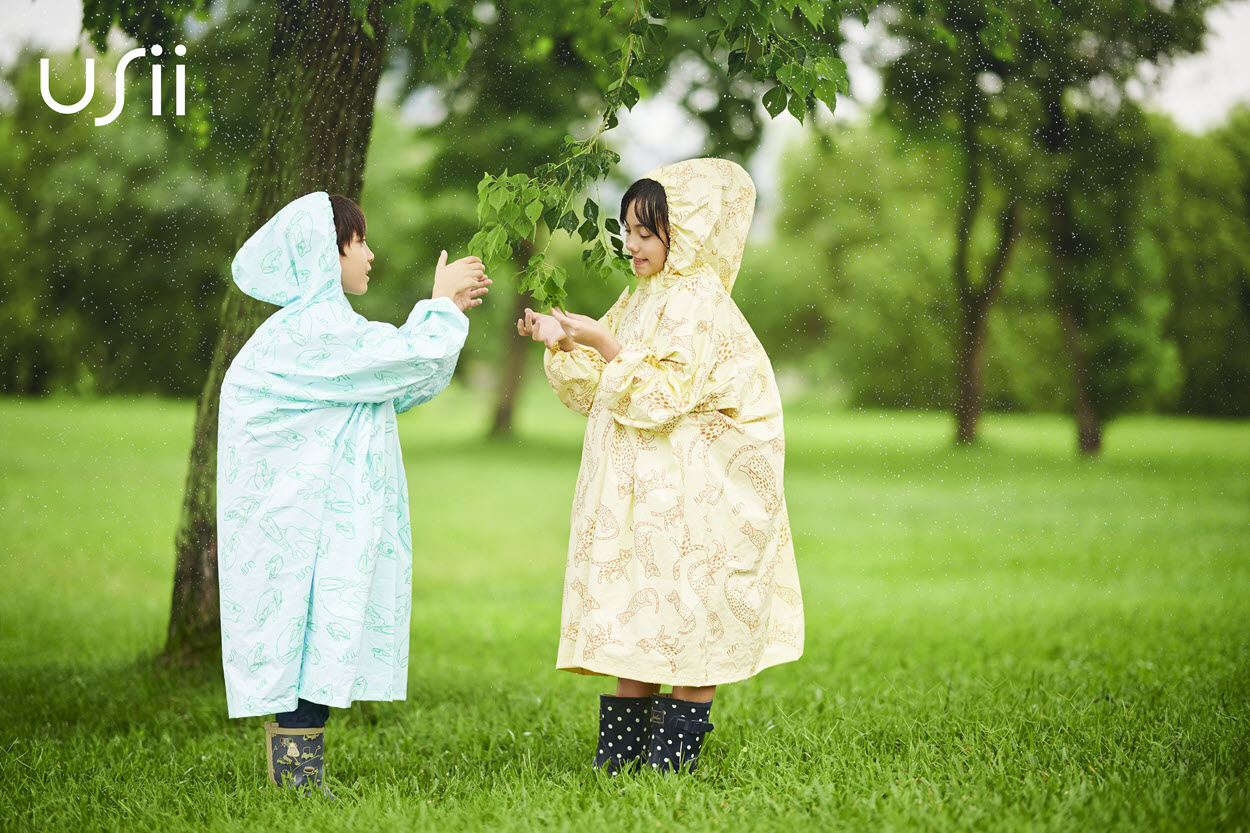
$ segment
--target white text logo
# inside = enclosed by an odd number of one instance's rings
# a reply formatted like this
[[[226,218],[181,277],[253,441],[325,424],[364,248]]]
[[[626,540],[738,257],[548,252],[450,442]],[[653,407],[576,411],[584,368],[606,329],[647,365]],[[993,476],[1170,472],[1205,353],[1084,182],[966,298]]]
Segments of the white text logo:
[[[49,88],[49,60],[45,58],[40,61],[41,94],[45,103],[56,112],[67,114],[79,112],[89,104],[93,97],[95,85],[94,72],[94,59],[86,59],[85,83],[86,89],[81,99],[74,104],[64,105],[54,100]],[[114,121],[120,113],[124,105],[125,90],[124,83],[125,70],[132,61],[148,54],[148,49],[138,48],[124,54],[116,68],[116,97],[111,113],[95,119],[95,126],[107,125]],[[180,63],[175,65],[175,116],[185,115],[185,66]],[[152,115],[162,115],[162,64],[153,64],[152,69]],[[159,57],[163,52],[161,45],[152,45],[151,52],[152,57]],[[186,46],[180,44],[173,50],[179,58],[186,54]]]

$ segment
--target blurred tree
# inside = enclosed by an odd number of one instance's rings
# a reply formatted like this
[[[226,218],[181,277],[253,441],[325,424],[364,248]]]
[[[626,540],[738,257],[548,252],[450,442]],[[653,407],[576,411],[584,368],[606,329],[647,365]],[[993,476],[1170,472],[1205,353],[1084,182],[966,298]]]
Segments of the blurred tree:
[[[861,122],[840,125],[836,136],[808,140],[786,155],[780,191],[785,196],[776,221],[776,238],[764,250],[749,246],[743,264],[760,274],[742,288],[740,303],[750,313],[752,325],[778,364],[797,358],[824,389],[845,386],[845,399],[855,407],[950,408],[951,399],[951,320],[957,303],[944,269],[950,258],[949,213],[944,196],[953,181],[947,150],[909,147],[905,137],[881,118],[868,118]],[[829,363],[813,362],[813,352]]]
[[[1020,138],[1037,130],[1038,116],[1015,58],[1015,20],[996,2],[961,3],[951,6],[919,2],[894,5],[886,15],[890,33],[905,47],[884,70],[885,113],[914,139],[958,149],[955,191],[954,253],[949,265],[956,299],[954,406],[957,444],[974,443],[982,405],[983,374],[990,311],[1002,291],[1010,257],[1021,230],[1023,203],[1031,179],[1027,156],[1021,153]]]
[[[1209,0],[1158,4],[1142,0],[1105,0],[1079,3],[1033,0],[1023,3],[898,3],[892,28],[906,48],[888,71],[887,93],[892,106],[908,116],[901,121],[959,136],[968,160],[961,214],[959,238],[970,236],[979,200],[978,146],[992,134],[999,183],[1007,195],[999,220],[1003,242],[1015,236],[1020,201],[1027,200],[1038,209],[1048,232],[1053,297],[1069,354],[1079,452],[1096,453],[1101,449],[1103,421],[1127,403],[1124,391],[1098,385],[1142,374],[1131,368],[1150,351],[1112,348],[1113,331],[1125,332],[1131,309],[1144,310],[1145,305],[1124,300],[1131,287],[1112,293],[1116,312],[1111,315],[1097,275],[1109,275],[1095,264],[1107,265],[1126,251],[1133,237],[1121,227],[1103,235],[1107,222],[1124,219],[1140,192],[1145,166],[1124,163],[1144,153],[1136,105],[1124,93],[1124,85],[1136,76],[1143,62],[1156,62],[1200,48]],[[1082,224],[1075,212],[1079,185],[1099,179],[1116,191],[1103,202],[1109,209],[1095,222]],[[955,284],[966,299],[992,301],[1000,253],[991,257],[983,290],[968,297],[963,288],[968,284],[962,253],[955,256]],[[964,328],[965,340],[975,335],[972,319]],[[1098,197],[1084,202],[1085,207],[1101,204]]]
[[[1177,405],[1182,412],[1250,417],[1250,108],[1234,109],[1225,125],[1203,136],[1193,136],[1158,118],[1154,131],[1159,138],[1161,162],[1149,185],[1142,213],[1150,234],[1150,252],[1169,289],[1171,303],[1167,313],[1167,330],[1178,346],[1183,374]]]
[[[56,114],[40,100],[38,58],[18,59],[4,77],[14,101],[0,113],[0,208],[11,231],[0,244],[0,258],[7,264],[0,282],[0,390],[16,393],[73,392],[77,393],[148,392],[192,396],[203,382],[198,369],[208,365],[217,323],[202,312],[220,301],[221,264],[231,251],[237,206],[230,195],[240,189],[239,156],[225,142],[212,153],[198,148],[168,120],[152,116],[143,108],[132,108],[108,127],[94,127],[89,116],[106,114],[112,103],[101,100],[81,117]],[[53,93],[65,101],[81,94],[83,61],[51,58]],[[146,77],[131,78],[129,97],[142,101],[150,88]],[[239,68],[219,62],[221,69]]]

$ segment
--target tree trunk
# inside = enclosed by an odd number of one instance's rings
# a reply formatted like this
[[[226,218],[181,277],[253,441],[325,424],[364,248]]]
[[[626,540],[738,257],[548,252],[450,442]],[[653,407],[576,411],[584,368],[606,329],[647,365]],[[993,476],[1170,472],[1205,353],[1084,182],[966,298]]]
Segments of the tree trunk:
[[[1055,289],[1055,300],[1057,311],[1064,333],[1072,370],[1074,415],[1077,426],[1078,449],[1081,454],[1094,456],[1100,453],[1102,446],[1102,422],[1093,405],[1088,377],[1088,365],[1084,339],[1084,330],[1078,310],[1062,278],[1057,278],[1058,284]]]
[[[998,221],[998,245],[991,260],[985,267],[983,282],[979,289],[973,289],[965,266],[957,294],[961,305],[963,327],[957,357],[957,384],[955,410],[956,424],[956,444],[974,444],[981,410],[981,396],[985,358],[985,349],[989,312],[1000,294],[1006,269],[1018,235],[1020,201],[1015,197],[1010,197]]]
[[[513,433],[513,420],[515,408],[524,379],[526,363],[530,354],[528,341],[515,332],[515,322],[524,317],[525,309],[533,303],[526,293],[518,291],[515,297],[512,315],[505,324],[505,353],[498,385],[498,394],[493,422],[489,433],[490,437],[510,437]],[[532,252],[532,244],[528,241],[522,241],[515,258],[518,271],[527,264]]]
[[[962,445],[975,443],[981,408],[982,377],[985,360],[984,346],[988,322],[989,304],[974,298],[971,303],[963,304],[962,315],[963,324],[957,356],[957,386],[955,408],[956,430],[956,443]]]
[[[1068,147],[1068,125],[1062,106],[1062,87],[1057,78],[1046,91],[1044,97],[1048,115],[1048,122],[1044,139],[1057,175],[1047,200],[1050,217],[1052,298],[1063,330],[1071,367],[1074,416],[1077,426],[1078,452],[1084,455],[1098,455],[1102,446],[1102,420],[1093,404],[1093,394],[1089,373],[1084,320],[1078,299],[1068,279],[1073,256],[1065,181],[1070,172],[1063,169]]]
[[[367,15],[375,36],[368,37],[346,3],[335,0],[282,0],[278,11],[263,98],[259,101],[261,130],[243,197],[248,223],[239,244],[292,199],[318,189],[359,198],[388,26],[374,4]],[[220,630],[217,561],[216,490],[218,405],[222,379],[236,353],[275,308],[246,296],[230,283],[220,319],[221,330],[208,376],[199,398],[181,517],[175,543],[177,557],[165,658],[187,660],[219,651]]]

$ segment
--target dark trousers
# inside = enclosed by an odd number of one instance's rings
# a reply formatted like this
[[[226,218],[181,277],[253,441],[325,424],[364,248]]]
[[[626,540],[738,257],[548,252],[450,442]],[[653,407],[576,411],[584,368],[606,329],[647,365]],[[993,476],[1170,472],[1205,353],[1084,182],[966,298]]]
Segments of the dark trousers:
[[[329,706],[308,701],[300,698],[297,707],[293,712],[276,713],[276,720],[279,728],[287,729],[308,728],[323,728],[329,715]]]

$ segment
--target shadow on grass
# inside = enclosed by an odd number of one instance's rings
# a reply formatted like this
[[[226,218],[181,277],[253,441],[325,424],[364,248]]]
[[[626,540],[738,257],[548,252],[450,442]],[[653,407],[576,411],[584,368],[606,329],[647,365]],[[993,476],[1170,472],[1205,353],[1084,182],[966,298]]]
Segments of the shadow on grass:
[[[166,730],[172,724],[227,725],[220,661],[210,661],[184,666],[169,664],[157,658],[145,657],[121,665],[101,667],[85,667],[69,665],[11,666],[0,671],[0,702],[5,702],[4,732],[19,735],[47,735]]]

